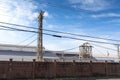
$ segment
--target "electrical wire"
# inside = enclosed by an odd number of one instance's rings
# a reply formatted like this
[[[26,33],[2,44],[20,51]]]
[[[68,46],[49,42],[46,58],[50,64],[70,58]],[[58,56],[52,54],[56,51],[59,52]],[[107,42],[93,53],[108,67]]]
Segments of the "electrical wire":
[[[117,50],[110,48],[98,45],[91,43],[93,45],[104,48],[115,51],[117,51]],[[66,51],[73,50],[77,48],[79,48],[79,46],[73,48],[62,50],[59,51]],[[28,38],[24,40],[19,43],[18,44],[22,43],[26,41],[30,38],[34,36],[36,34],[34,34]],[[11,29],[6,29],[0,28],[0,30],[9,30]],[[12,30],[10,31],[14,31],[16,30]]]
[[[39,29],[37,28],[31,27],[23,25],[15,24],[13,23],[1,22],[0,23],[5,24],[17,26],[26,28],[35,29]]]
[[[115,43],[104,42],[91,40],[84,39],[71,37],[63,36],[51,34],[45,33],[43,33],[43,34],[55,37],[61,38],[65,38],[77,40],[85,41],[97,43],[107,44],[116,45]]]
[[[9,29],[1,28],[0,29],[1,30],[5,30],[14,31],[18,30],[16,31],[23,31],[28,32],[37,33],[37,32],[25,30],[19,29],[9,28],[11,29],[7,28]],[[34,36],[36,34],[33,34],[33,35],[23,41],[22,41],[19,43],[18,44],[22,43],[26,41],[30,38]],[[23,47],[26,47],[33,43],[36,39],[32,41],[25,46]],[[1,27],[1,26],[0,25],[0,27]]]
[[[34,34],[30,36],[24,40],[22,40],[22,41],[17,44],[19,44],[23,43],[35,36],[37,34]]]
[[[25,47],[29,46],[31,44],[37,40],[38,39],[35,39],[33,40],[26,45]]]
[[[91,43],[93,45],[103,48],[108,49],[113,51],[117,51],[117,50],[110,48],[103,46]]]
[[[108,39],[106,38],[94,37],[86,35],[74,34],[75,33],[64,32],[51,30],[44,29],[42,30],[53,32],[60,33],[67,34],[75,36],[80,36],[78,37],[82,36],[80,37],[86,37],[98,39],[107,40],[113,41],[120,42],[120,40]]]
[[[79,48],[79,46],[76,47],[63,50],[59,50],[61,51],[65,52],[63,51],[69,51]]]
[[[118,58],[112,57],[94,57],[97,58],[99,60],[107,60],[105,59],[110,60],[114,60],[115,62],[115,59],[120,60]]]
[[[76,34],[67,32],[58,31],[45,29],[43,29],[41,30],[52,32],[65,34],[73,35],[73,36],[86,37],[97,39],[107,40],[112,41],[120,42],[120,40],[110,39],[106,38],[96,37],[85,35]],[[22,27],[34,29],[39,29],[37,28],[31,27],[17,24],[10,23],[4,22],[0,22],[0,23],[5,24],[17,26]]]
[[[115,43],[104,42],[91,40],[78,38],[65,36],[57,35],[47,33],[43,33],[43,34],[55,37],[61,38],[65,38],[77,40],[85,41],[97,43],[107,44],[116,45]],[[26,30],[14,28],[9,27],[5,26],[1,26],[0,24],[0,27],[12,29],[14,30],[27,32],[38,33],[37,31]]]
[[[106,56],[104,53],[96,48],[95,48],[97,51],[103,54],[103,56]]]
[[[0,30],[4,30],[11,31],[16,31],[11,29],[0,28]]]
[[[14,30],[18,31],[27,32],[38,33],[37,31],[27,30],[14,28],[6,26],[4,26],[0,25],[0,27],[5,28],[9,28],[6,30],[12,31],[16,31]]]

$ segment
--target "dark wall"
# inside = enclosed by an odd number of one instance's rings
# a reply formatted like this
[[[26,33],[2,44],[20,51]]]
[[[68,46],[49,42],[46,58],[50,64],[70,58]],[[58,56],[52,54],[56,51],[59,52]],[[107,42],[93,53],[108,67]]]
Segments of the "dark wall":
[[[88,76],[86,77],[91,76],[91,77],[98,76],[120,76],[120,64],[118,63],[113,63],[107,62],[107,61],[102,63],[102,62],[74,62],[76,61],[70,62],[55,62],[57,61],[51,62],[34,62],[36,61],[30,62],[26,62],[12,61],[12,59],[9,61],[0,61],[0,78],[3,79],[3,78],[6,79],[13,79],[11,80],[15,79],[20,78],[18,79],[23,78],[50,78],[69,77],[75,77]]]

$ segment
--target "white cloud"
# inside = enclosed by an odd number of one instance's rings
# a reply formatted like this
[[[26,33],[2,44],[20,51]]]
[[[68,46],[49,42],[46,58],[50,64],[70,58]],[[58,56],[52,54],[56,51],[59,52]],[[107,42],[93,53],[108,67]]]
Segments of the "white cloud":
[[[58,26],[56,25],[49,24],[48,23],[47,28],[52,29],[58,28]]]
[[[98,11],[103,10],[109,8],[110,4],[104,0],[69,0],[70,3],[73,4],[73,7],[79,9],[80,8],[81,9],[93,11]]]
[[[14,0],[16,1],[11,0],[7,1],[9,0],[0,0],[0,8],[1,6],[0,11],[0,21],[2,22],[6,22],[18,24],[29,26],[31,26],[35,20],[36,18],[37,20],[38,12],[35,11],[37,8],[36,4],[35,6],[33,2],[26,0]],[[0,39],[0,43],[7,44],[7,43],[14,44],[18,43],[18,42],[23,40],[27,36],[26,33],[20,32],[14,32],[4,31],[0,31],[0,37],[3,39]],[[13,26],[11,27],[15,27],[17,26]]]
[[[54,50],[52,51],[56,50],[56,51],[60,49],[58,46],[58,44],[56,44],[48,43],[44,46],[46,50]]]
[[[48,12],[45,12],[44,15],[46,17],[50,16],[49,15]]]
[[[52,18],[54,16],[52,15],[49,13],[47,12],[49,11],[45,11],[44,16],[47,18]]]
[[[108,22],[112,23],[110,22],[115,23],[119,23],[120,25],[120,19],[114,19]]]
[[[94,3],[96,1],[94,0],[68,0],[72,3],[81,3],[85,4]]]
[[[29,16],[29,18],[32,22],[34,19],[37,19],[39,14],[38,12],[34,12],[33,14]]]
[[[96,18],[101,18],[104,17],[102,18],[107,17],[120,17],[120,14],[118,13],[104,13],[100,14],[97,14],[91,15],[91,17]]]
[[[4,5],[2,6],[4,6],[6,10],[2,11],[4,10],[0,11],[1,14],[7,15],[12,17],[8,17],[7,19],[2,18],[4,19],[0,19],[0,21],[4,21],[9,22],[7,21],[12,22],[13,22],[17,24],[17,23],[22,24],[28,25],[31,24],[32,21],[36,18],[38,17],[35,17],[39,14],[38,13],[34,11],[34,10],[38,7],[33,4],[33,3],[26,0],[16,1],[8,0],[10,1],[4,0]],[[1,15],[3,17],[7,17],[2,15]],[[1,2],[0,4],[2,4]]]
[[[67,19],[82,19],[84,17],[81,15],[75,16],[71,16],[65,15],[64,17]]]

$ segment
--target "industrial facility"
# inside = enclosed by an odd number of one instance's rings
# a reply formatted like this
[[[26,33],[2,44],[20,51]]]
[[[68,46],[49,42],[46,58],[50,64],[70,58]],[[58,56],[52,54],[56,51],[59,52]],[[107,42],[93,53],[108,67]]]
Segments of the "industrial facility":
[[[112,61],[113,63],[114,59],[101,59],[95,58],[92,54],[92,47],[88,42],[86,43],[82,44],[84,45],[79,46],[79,48],[78,52],[71,52],[61,51],[57,51],[45,50],[45,48],[43,48],[43,61],[55,61],[53,60],[60,61],[67,61],[69,62],[75,60],[80,62],[84,62],[95,61],[99,62],[107,60],[108,61]],[[36,59],[36,55],[37,49],[35,46],[29,46],[25,47],[27,46],[12,45],[8,44],[10,45],[1,44],[0,47],[0,56],[1,56],[0,60],[2,61],[5,60],[3,61],[8,61],[9,59],[13,59],[15,61],[33,61],[33,59]]]

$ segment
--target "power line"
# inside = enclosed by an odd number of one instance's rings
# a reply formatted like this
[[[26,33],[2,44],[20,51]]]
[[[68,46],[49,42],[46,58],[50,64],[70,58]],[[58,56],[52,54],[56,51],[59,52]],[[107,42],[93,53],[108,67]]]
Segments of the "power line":
[[[5,28],[9,28],[5,30],[16,31],[14,30],[18,31],[27,32],[38,33],[37,31],[27,30],[20,29],[14,28],[13,28],[6,26],[0,25],[0,27]]]
[[[114,60],[115,62],[115,59],[120,60],[118,58],[112,57],[94,57],[97,58],[99,60]]]
[[[75,33],[64,32],[51,30],[44,29],[42,30],[53,32],[66,34],[77,36],[87,37],[92,38],[105,40],[115,41],[120,42],[120,40],[108,39],[106,38],[94,37],[86,35],[74,34]]]
[[[105,56],[106,56],[104,53],[96,48],[95,48],[97,51],[101,53]]]
[[[19,31],[20,30],[20,31],[31,32],[31,31],[21,30],[20,29],[18,30],[16,29],[14,30],[13,28],[12,29],[4,29],[4,28],[0,28],[0,30],[10,30],[10,31],[15,31],[16,30]],[[33,37],[35,35],[34,33],[33,35],[27,38],[28,38],[20,42],[18,44],[22,43]],[[35,41],[34,39],[33,41],[26,45],[32,44],[31,43]],[[36,34],[37,32],[35,32]],[[32,31],[33,32],[33,31]]]
[[[25,47],[29,46],[31,44],[37,40],[38,39],[35,39],[33,40],[26,45]]]
[[[57,50],[60,51],[64,51],[62,52],[66,51],[70,51],[78,48],[80,47],[78,46],[76,47],[75,47],[63,50]],[[47,50],[49,50],[48,48]]]
[[[17,26],[21,27],[34,29],[39,29],[37,28],[31,27],[23,25],[15,24],[13,23],[1,22],[0,23],[5,24]]]
[[[69,51],[79,48],[79,46],[76,47],[63,50],[59,50],[62,51]]]
[[[16,31],[11,29],[0,28],[0,30],[4,30],[11,31]]]
[[[79,46],[73,48],[62,50],[59,51],[68,51],[73,50],[79,48]],[[33,35],[22,41],[18,43],[18,44],[22,43],[26,41],[35,35],[34,33]],[[11,29],[6,29],[0,28],[0,30],[9,30]],[[12,30],[10,31],[14,31],[16,30]],[[33,41],[34,41],[34,40],[33,39]]]
[[[45,33],[43,33],[43,34],[55,37],[61,38],[65,38],[77,40],[85,41],[97,43],[107,44],[116,45],[115,43],[111,43],[98,41],[90,40],[78,38],[70,37],[64,36],[56,35]]]
[[[36,35],[37,34],[34,34],[30,36],[24,40],[23,40],[17,44],[20,44],[30,39]]]
[[[110,48],[98,45],[92,43],[92,45],[93,45],[104,48],[109,49],[114,51],[118,51],[117,50]],[[80,46],[68,49],[62,50],[60,51],[66,51],[73,50],[79,47]],[[34,36],[36,34],[34,34],[28,38],[24,40],[19,43],[18,44],[22,43],[26,41],[30,38]],[[11,29],[6,29],[0,28],[0,30],[9,30]],[[16,30],[12,30],[10,31],[14,31]],[[58,36],[57,35],[57,37],[58,37]]]
[[[108,49],[113,51],[117,51],[117,50],[110,48],[103,46],[91,43],[93,45],[103,48]]]
[[[79,36],[92,38],[105,40],[113,41],[120,42],[120,40],[110,39],[106,38],[96,37],[85,35],[76,34],[67,32],[57,31],[53,30],[43,29],[45,31],[53,32],[58,33],[67,34],[75,36],[77,36],[81,37]],[[0,23],[5,24],[17,26],[22,27],[34,29],[39,29],[37,28],[31,27],[17,24],[10,23],[4,22],[0,22]]]
[[[78,38],[71,37],[58,35],[51,34],[47,33],[43,33],[43,34],[55,37],[61,38],[65,38],[77,40],[86,41],[97,43],[107,44],[116,45],[115,43],[111,43],[98,41],[90,40]],[[27,32],[38,33],[37,31],[26,30],[14,28],[9,27],[5,26],[1,26],[0,24],[0,27],[6,28],[19,31]]]
[[[91,43],[93,45],[104,48],[115,51],[117,51],[117,50],[110,48],[98,45]],[[68,51],[73,50],[79,48],[79,46],[76,47],[63,50],[59,50],[62,51]],[[95,47],[96,50],[102,53],[104,52],[102,52],[96,48]]]
[[[29,30],[22,30],[22,29],[10,29],[10,28],[8,28],[6,29],[6,28],[3,28],[4,27],[0,28],[0,30],[5,30],[5,31],[21,31],[21,32],[31,32],[31,33],[38,33],[34,31],[29,31]],[[1,27],[1,26],[0,26]]]

